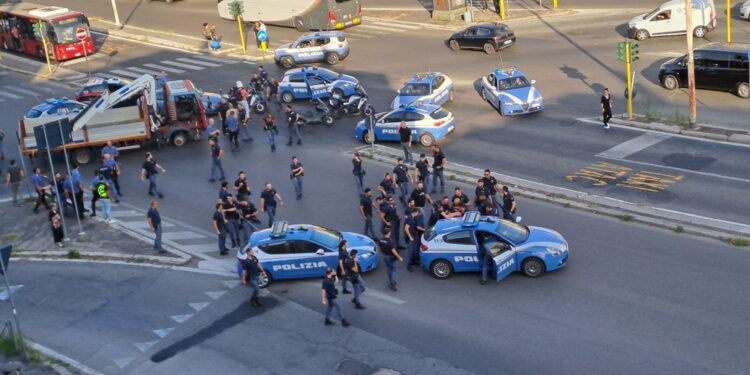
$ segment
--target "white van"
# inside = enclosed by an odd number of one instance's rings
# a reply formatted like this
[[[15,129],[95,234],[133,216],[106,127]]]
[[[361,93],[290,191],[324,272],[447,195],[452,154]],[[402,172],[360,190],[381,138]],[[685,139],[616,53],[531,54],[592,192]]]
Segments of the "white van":
[[[681,0],[673,0],[665,3],[649,13],[635,17],[628,22],[628,36],[640,41],[650,37],[661,36],[684,35],[686,31],[685,1]],[[692,32],[695,37],[703,38],[708,31],[713,30],[716,26],[715,6],[713,0],[692,0],[692,24],[693,28]]]

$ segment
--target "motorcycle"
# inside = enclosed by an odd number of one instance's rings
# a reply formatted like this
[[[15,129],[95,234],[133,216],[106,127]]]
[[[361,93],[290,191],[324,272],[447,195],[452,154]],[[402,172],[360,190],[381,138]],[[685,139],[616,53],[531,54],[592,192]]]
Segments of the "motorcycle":
[[[332,92],[329,98],[329,105],[334,118],[338,119],[346,115],[354,115],[359,114],[365,117],[369,116],[374,113],[374,109],[368,102],[368,96],[365,90],[360,86],[358,86],[357,91],[347,98],[343,98],[336,92]]]
[[[329,127],[334,124],[334,120],[331,108],[319,98],[312,101],[314,104],[314,110],[306,109],[298,112],[300,119],[296,124],[301,127],[308,124],[316,124],[321,123]]]
[[[265,100],[262,92],[260,92],[253,90],[250,95],[248,104],[250,108],[252,108],[255,113],[260,114],[265,113],[267,108]]]

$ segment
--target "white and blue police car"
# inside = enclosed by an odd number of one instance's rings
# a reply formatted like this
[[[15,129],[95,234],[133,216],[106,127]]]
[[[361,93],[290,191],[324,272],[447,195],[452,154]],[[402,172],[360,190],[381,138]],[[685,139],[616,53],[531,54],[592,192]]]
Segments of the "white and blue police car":
[[[336,269],[338,262],[338,246],[342,239],[348,241],[348,250],[358,249],[357,259],[360,264],[362,272],[367,272],[376,268],[378,264],[378,258],[375,241],[365,236],[349,232],[341,232],[331,229],[314,225],[290,225],[285,221],[278,221],[273,223],[271,228],[254,232],[251,236],[248,244],[239,250],[237,256],[239,260],[244,259],[248,249],[252,248],[266,272],[259,280],[260,287],[265,287],[275,280],[281,280],[319,277],[323,277],[328,267]],[[242,264],[238,261],[238,273]]]
[[[429,105],[411,106],[413,105],[399,107],[390,111],[376,114],[371,133],[369,119],[361,120],[355,128],[355,138],[366,143],[373,143],[373,136],[375,141],[400,141],[399,130],[400,124],[403,120],[412,131],[412,141],[417,142],[424,147],[429,147],[441,141],[450,133],[455,130],[455,119],[451,113],[440,106],[428,104]]]
[[[475,211],[469,211],[461,218],[440,220],[426,231],[421,239],[420,258],[421,266],[436,278],[445,279],[457,272],[480,272],[482,265],[479,258],[479,246],[483,247],[487,254],[493,258],[495,277],[498,282],[513,272],[518,271],[529,277],[537,277],[548,271],[559,270],[567,265],[569,250],[567,241],[556,231],[539,227],[529,227],[495,217],[481,216]]]
[[[290,103],[296,100],[305,99],[324,99],[336,93],[342,97],[347,97],[355,93],[359,84],[358,80],[354,77],[347,75],[337,73],[328,69],[317,67],[304,67],[287,70],[279,82],[281,99],[286,103]]]
[[[496,69],[483,78],[481,84],[481,90],[482,99],[488,102],[505,116],[510,115],[526,114],[541,111],[544,107],[544,102],[541,93],[534,87],[535,81],[533,80],[529,81],[521,71],[514,67],[510,68]]]
[[[28,126],[35,126],[55,121],[60,119],[67,118],[71,120],[86,108],[86,104],[81,103],[71,99],[65,98],[53,98],[45,101],[45,102],[35,106],[29,110],[27,112],[24,116],[24,123]]]
[[[281,45],[276,49],[274,58],[276,63],[286,69],[289,69],[299,64],[325,62],[330,65],[334,65],[348,56],[350,51],[348,42],[345,37],[343,32],[339,31],[327,31],[323,32],[308,33],[301,36],[294,42]]]
[[[445,103],[452,102],[454,98],[453,83],[451,79],[446,75],[439,72],[431,72],[427,73],[420,73],[414,74],[410,80],[400,89],[391,104],[391,108],[413,104],[417,105],[426,104],[444,105]]]

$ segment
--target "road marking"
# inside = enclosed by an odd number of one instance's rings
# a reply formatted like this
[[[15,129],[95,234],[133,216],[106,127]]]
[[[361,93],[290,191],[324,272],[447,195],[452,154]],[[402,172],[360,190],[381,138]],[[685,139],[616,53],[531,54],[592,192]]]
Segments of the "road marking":
[[[193,315],[194,314],[184,314],[180,315],[170,316],[171,319],[180,324],[181,324],[190,319]]]
[[[161,329],[153,330],[152,332],[158,336],[162,338],[163,338],[170,334],[175,328],[164,328],[166,329]]]
[[[158,340],[154,340],[156,341],[151,341],[139,343],[134,343],[134,347],[135,345],[141,352],[145,352],[158,342]]]
[[[394,29],[393,27],[389,27],[379,26],[367,24],[363,24],[358,26],[361,28],[379,30],[390,32],[403,32],[407,30],[403,29]]]
[[[238,61],[231,59],[223,59],[215,57],[203,55],[196,55],[193,57],[198,58],[204,60],[210,61],[222,64],[235,64],[239,63]]]
[[[159,75],[162,73],[159,71],[145,69],[137,67],[127,67],[126,69],[145,74],[155,75]]]
[[[179,231],[177,232],[167,232],[162,234],[162,239],[173,241],[177,240],[200,239],[207,238],[201,234],[190,231]]]
[[[0,300],[3,301],[8,300],[9,296],[13,294],[18,290],[24,286],[22,285],[11,285],[10,288],[10,294],[8,293],[8,289],[4,287],[0,289]]]
[[[378,291],[373,289],[370,287],[366,287],[366,291],[363,294],[364,297],[370,297],[388,302],[399,305],[402,305],[406,303],[406,301],[400,299]],[[313,286],[319,288],[321,283],[313,281],[307,281],[302,283],[303,284],[309,286]]]
[[[149,63],[145,64],[142,64],[145,66],[156,69],[161,70],[172,73],[185,73],[185,71],[183,70],[170,67],[166,67],[162,65],[161,65]]]
[[[47,93],[57,93],[57,90],[55,90],[51,88],[43,86],[35,86],[34,89],[37,89],[43,91]]]
[[[349,38],[349,40],[355,40],[358,38],[372,38],[373,36],[374,35],[367,34],[351,33],[347,33],[347,38]]]
[[[114,70],[110,71],[110,73],[133,78],[138,78],[143,74],[139,74],[122,70],[116,69],[118,70]]]
[[[401,28],[412,30],[421,29],[422,27],[423,26],[414,25],[410,25],[401,23],[389,22],[385,22],[373,21],[371,24],[392,27]],[[362,26],[370,25],[370,24],[370,23],[363,25],[359,25]]]
[[[227,281],[222,281],[222,283],[231,289],[239,285],[240,281],[238,280],[225,280]]]
[[[216,300],[226,294],[226,291],[214,291],[210,292],[205,292],[206,296],[207,294],[211,299]]]
[[[138,220],[140,221],[120,221],[120,225],[129,229],[140,230],[151,229],[150,225],[147,221],[143,220],[144,221]],[[175,227],[173,223],[162,222],[161,224],[163,228],[171,227]],[[112,213],[113,215],[118,211],[113,211]]]
[[[221,64],[211,63],[213,62],[202,61],[194,59],[188,58],[178,58],[177,60],[189,63],[192,63],[209,67],[217,67],[221,66]]]
[[[717,178],[746,183],[750,184],[750,179],[745,179],[737,177],[727,176],[712,173],[696,171],[692,170],[674,167],[652,163],[631,160],[629,159],[623,159],[609,158],[605,156],[599,156],[606,159],[617,160],[624,162],[632,163],[642,165],[658,168],[668,169],[678,171],[685,173]]]
[[[112,215],[112,216],[116,218],[130,217],[134,217],[138,216],[142,218],[143,214],[137,211],[133,210],[113,210]]]
[[[666,52],[646,52],[646,54],[651,55],[663,57],[676,57],[681,56],[685,54],[684,52],[673,51],[670,51]]]
[[[209,305],[210,305],[210,302],[201,302],[197,303],[189,303],[187,304],[197,312],[200,311]]]
[[[125,357],[127,358],[123,358],[113,359],[113,362],[121,369],[122,369],[132,362],[135,358],[136,357]]]
[[[0,95],[4,96],[8,98],[17,100],[22,99],[23,99],[23,97],[13,94],[6,92],[7,88],[7,86],[2,86],[2,89],[4,90],[0,90]]]
[[[647,148],[655,145],[667,139],[671,138],[671,136],[664,134],[645,133],[641,135],[619,144],[596,155],[599,156],[616,159],[621,159]]]
[[[161,61],[162,64],[166,64],[180,67],[195,70],[202,70],[205,68],[193,65],[176,62],[167,60],[165,61]]]
[[[5,89],[10,90],[26,95],[34,96],[34,97],[42,95],[40,93],[20,87],[14,86],[5,86]]]

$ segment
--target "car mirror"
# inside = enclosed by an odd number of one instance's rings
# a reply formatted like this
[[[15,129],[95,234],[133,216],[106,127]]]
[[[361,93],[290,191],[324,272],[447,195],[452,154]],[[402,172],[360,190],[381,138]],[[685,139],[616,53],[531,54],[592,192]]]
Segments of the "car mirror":
[[[532,80],[530,81],[533,86],[536,82],[535,80],[534,80]]]
[[[317,255],[324,255],[325,253],[326,252],[322,249],[318,249],[316,252]]]

